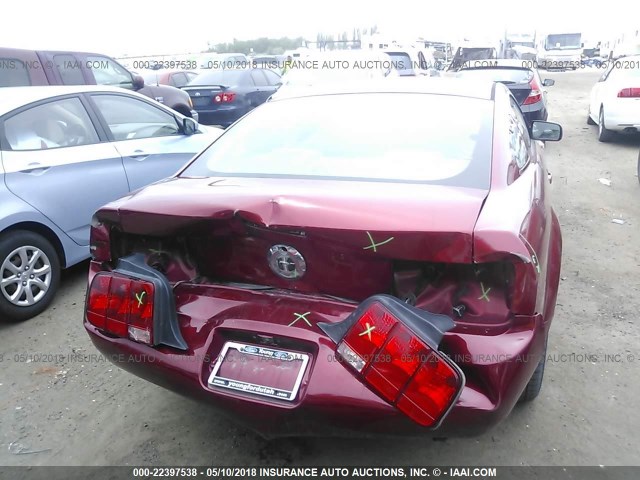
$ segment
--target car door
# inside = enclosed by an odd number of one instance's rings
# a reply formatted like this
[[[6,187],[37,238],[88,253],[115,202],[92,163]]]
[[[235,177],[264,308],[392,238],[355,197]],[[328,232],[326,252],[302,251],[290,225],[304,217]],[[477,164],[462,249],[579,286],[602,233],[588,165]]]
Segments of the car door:
[[[546,274],[551,226],[551,207],[548,198],[548,186],[550,176],[543,161],[543,157],[539,149],[543,149],[542,143],[531,139],[526,121],[516,100],[510,96],[510,107],[511,107],[509,140],[512,160],[519,172],[515,183],[519,181],[524,184],[529,191],[527,196],[530,201],[529,212],[524,216],[520,231],[520,237],[524,242],[531,256],[532,262],[540,278],[544,278]],[[545,295],[545,284],[541,281],[539,291],[540,295]]]
[[[266,77],[261,69],[252,69],[250,72],[250,78],[255,86],[253,89],[253,93],[251,93],[251,105],[255,107],[265,102],[272,92],[272,88],[270,88],[269,83]]]
[[[66,96],[32,104],[1,119],[0,126],[4,134],[2,158],[7,188],[47,217],[79,245],[88,245],[91,219],[93,214],[99,207],[128,193],[128,185],[120,155],[113,145],[105,141],[104,134],[100,134],[85,105],[79,96]]]
[[[191,158],[210,143],[210,139],[205,135],[184,135],[176,117],[171,111],[149,101],[123,93],[95,93],[90,96],[109,138],[121,156],[131,192],[174,174]]]
[[[279,89],[282,84],[281,76],[271,70],[267,69],[263,69],[262,71],[266,77],[269,84],[269,94],[267,97],[267,99],[274,93]]]

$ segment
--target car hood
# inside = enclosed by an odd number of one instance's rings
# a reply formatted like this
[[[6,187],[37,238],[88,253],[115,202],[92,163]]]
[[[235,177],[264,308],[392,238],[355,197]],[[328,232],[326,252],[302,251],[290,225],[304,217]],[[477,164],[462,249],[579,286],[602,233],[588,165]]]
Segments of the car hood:
[[[473,229],[487,194],[486,190],[437,185],[355,181],[229,177],[223,178],[213,177],[204,179],[174,178],[150,186],[109,205],[100,212],[100,217],[118,224],[123,233],[164,236],[191,229],[205,228],[210,221],[231,223],[239,219],[246,223],[277,230],[316,232],[338,236],[343,240],[363,243],[362,239],[370,238],[395,239],[385,250],[396,258],[408,258],[434,261],[453,258],[460,262],[471,262]]]

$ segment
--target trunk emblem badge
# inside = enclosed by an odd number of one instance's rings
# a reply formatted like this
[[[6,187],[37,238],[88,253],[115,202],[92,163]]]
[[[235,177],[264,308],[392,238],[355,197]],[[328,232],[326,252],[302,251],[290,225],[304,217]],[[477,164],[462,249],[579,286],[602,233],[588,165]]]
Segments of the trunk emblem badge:
[[[306,271],[306,261],[299,251],[292,247],[287,245],[278,244],[271,247],[268,253],[267,258],[271,270],[277,275],[283,278],[292,279],[296,279],[302,277]]]

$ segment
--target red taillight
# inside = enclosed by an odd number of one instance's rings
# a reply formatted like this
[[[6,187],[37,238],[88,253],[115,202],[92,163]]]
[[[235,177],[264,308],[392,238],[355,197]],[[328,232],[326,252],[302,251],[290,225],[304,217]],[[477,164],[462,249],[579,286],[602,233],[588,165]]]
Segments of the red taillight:
[[[536,103],[542,99],[542,92],[540,88],[534,75],[529,83],[531,89],[530,93],[523,103],[523,105],[528,105]]]
[[[359,373],[364,381],[372,390],[422,426],[434,426],[441,420],[456,399],[463,386],[463,375],[448,359],[425,343],[386,308],[380,303],[372,303],[350,329],[338,345],[337,352],[343,360]]]
[[[152,345],[153,335],[153,313],[155,288],[153,283],[140,280],[134,280],[121,275],[99,274],[94,277],[89,290],[86,312],[87,320],[94,326],[119,337],[128,337],[136,341]]]
[[[236,93],[232,92],[220,92],[213,97],[213,102],[216,103],[230,103],[234,101],[236,96]]]
[[[640,98],[640,88],[624,88],[618,92],[617,97],[622,98]]]
[[[87,309],[86,315],[89,322],[98,328],[105,328],[106,314],[109,302],[109,293],[111,281],[111,276],[99,275],[94,278],[88,294]]]

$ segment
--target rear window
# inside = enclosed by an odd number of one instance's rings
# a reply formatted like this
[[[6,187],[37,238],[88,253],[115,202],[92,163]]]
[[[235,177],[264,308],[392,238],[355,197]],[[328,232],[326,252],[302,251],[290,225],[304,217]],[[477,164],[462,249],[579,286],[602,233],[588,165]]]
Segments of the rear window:
[[[484,69],[481,68],[477,69],[463,69],[457,75],[466,78],[468,77],[488,81],[508,83],[527,83],[533,78],[533,73],[530,69],[510,68],[488,68]]]
[[[156,85],[159,81],[159,76],[158,74],[154,72],[149,72],[151,73],[145,73],[141,75],[144,80],[145,84],[150,85]]]
[[[624,79],[632,79],[640,80],[640,57],[636,57],[624,58],[613,61],[608,78],[613,80]]]
[[[0,87],[25,86],[31,85],[30,77],[25,63],[17,59],[9,58],[0,58]]]
[[[256,109],[230,129],[207,149],[182,173],[182,177],[232,176],[322,178],[441,184],[486,189],[489,185],[493,112],[492,101],[441,95],[391,93],[317,96],[270,102]]]
[[[237,85],[241,82],[242,78],[247,72],[246,70],[216,70],[216,71],[204,73],[200,75],[190,82],[190,86],[205,85],[219,85],[230,86]]]
[[[398,71],[401,76],[413,75],[413,67],[410,55],[404,52],[386,52],[391,58],[393,67]]]

